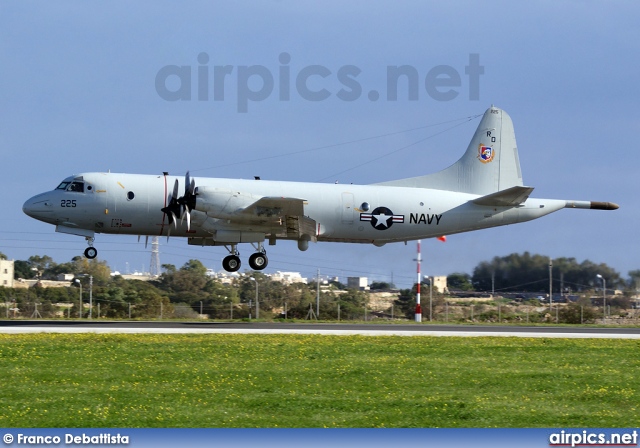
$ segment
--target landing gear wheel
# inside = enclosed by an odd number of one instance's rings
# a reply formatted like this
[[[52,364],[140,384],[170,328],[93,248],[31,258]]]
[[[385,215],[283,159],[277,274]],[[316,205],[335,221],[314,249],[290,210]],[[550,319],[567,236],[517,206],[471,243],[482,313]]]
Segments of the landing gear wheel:
[[[97,257],[98,251],[93,247],[88,247],[84,252],[85,257],[89,259],[93,259]]]
[[[225,257],[222,262],[223,269],[224,269],[228,272],[234,272],[238,271],[241,265],[241,263],[240,258],[236,255],[230,255],[226,257]]]
[[[266,254],[259,252],[252,254],[249,258],[249,263],[250,267],[254,270],[263,270],[268,265],[268,260]]]

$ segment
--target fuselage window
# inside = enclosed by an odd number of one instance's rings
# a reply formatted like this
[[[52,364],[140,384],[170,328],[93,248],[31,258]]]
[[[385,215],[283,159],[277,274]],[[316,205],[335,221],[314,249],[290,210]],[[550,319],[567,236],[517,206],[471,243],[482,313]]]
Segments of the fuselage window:
[[[72,184],[68,187],[67,191],[74,192],[84,192],[84,184],[83,182],[79,182],[75,181],[71,183]]]
[[[60,190],[66,190],[66,189],[70,182],[64,181],[60,183],[60,185],[55,189]]]

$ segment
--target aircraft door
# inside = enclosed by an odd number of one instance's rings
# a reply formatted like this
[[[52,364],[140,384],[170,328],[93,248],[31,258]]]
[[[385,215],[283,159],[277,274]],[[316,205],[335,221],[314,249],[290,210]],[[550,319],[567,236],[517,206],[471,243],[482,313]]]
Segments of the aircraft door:
[[[342,207],[341,220],[342,224],[347,224],[352,225],[354,221],[354,197],[353,193],[347,192],[342,192]]]
[[[106,225],[109,225],[110,233],[133,234],[149,234],[149,224],[148,220],[149,212],[149,192],[152,187],[149,182],[151,177],[145,176],[132,176],[121,174],[112,174],[111,187],[108,192],[107,202],[108,206]],[[159,212],[161,207],[157,207]]]
[[[108,218],[108,189],[103,179],[99,178],[93,178],[88,184],[87,189],[89,193],[91,200],[90,214],[93,218],[93,224],[95,231],[100,232],[109,227],[105,223]]]

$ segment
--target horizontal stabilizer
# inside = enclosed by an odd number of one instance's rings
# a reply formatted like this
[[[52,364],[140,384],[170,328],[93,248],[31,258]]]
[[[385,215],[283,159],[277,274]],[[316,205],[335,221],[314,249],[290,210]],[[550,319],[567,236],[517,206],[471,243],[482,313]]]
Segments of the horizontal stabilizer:
[[[510,188],[487,195],[474,200],[472,202],[479,205],[492,206],[516,206],[521,204],[527,200],[534,188],[533,187],[515,186]]]

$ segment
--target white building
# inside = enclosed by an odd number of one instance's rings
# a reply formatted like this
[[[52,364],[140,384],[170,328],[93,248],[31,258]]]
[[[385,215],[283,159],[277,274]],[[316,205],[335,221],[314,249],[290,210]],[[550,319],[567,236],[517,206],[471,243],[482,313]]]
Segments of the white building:
[[[436,290],[441,293],[448,293],[447,276],[434,276],[433,279],[433,283],[434,291]]]
[[[0,260],[0,286],[12,288],[14,284],[14,260]]]
[[[287,285],[295,283],[307,283],[307,278],[303,278],[299,272],[284,272],[278,271],[275,273],[270,275],[271,280],[280,282]]]
[[[239,278],[240,274],[237,272],[230,273],[225,271],[221,271],[217,272],[212,269],[207,269],[206,275],[211,278],[218,280],[221,284],[225,285],[229,285],[233,284],[233,280]]]
[[[369,290],[368,279],[367,277],[348,277],[347,280],[347,288],[352,289],[357,289],[362,291],[367,290]]]
[[[59,281],[70,281],[74,280],[75,276],[75,274],[64,273],[62,274],[58,274],[57,279]]]

